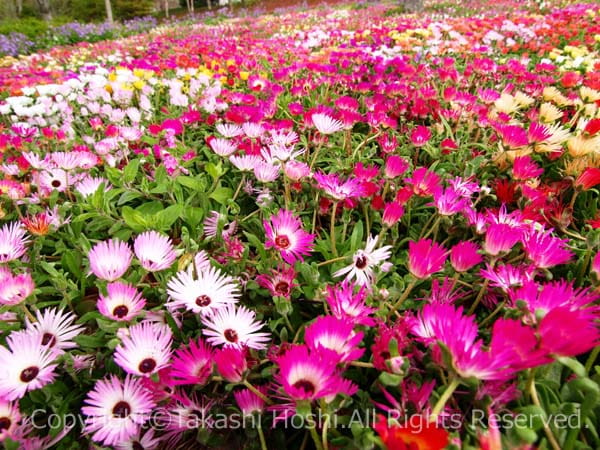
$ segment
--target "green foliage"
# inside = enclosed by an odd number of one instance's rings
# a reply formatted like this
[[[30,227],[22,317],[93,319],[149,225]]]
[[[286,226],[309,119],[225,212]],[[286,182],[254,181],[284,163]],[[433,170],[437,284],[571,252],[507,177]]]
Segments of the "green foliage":
[[[35,38],[47,32],[49,26],[48,23],[40,19],[33,17],[25,17],[21,19],[13,20],[0,23],[0,34],[9,34],[13,32],[23,33],[30,38]]]
[[[87,22],[100,22],[106,20],[106,13],[104,0],[70,0],[72,15],[75,20]]]
[[[154,2],[151,0],[115,0],[113,4],[114,11],[117,17],[123,19],[128,19],[140,16],[150,15],[154,10]]]

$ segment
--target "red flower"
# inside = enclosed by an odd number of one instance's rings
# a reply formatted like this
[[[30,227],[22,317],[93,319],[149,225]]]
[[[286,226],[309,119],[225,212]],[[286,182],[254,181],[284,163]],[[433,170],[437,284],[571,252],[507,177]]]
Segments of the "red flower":
[[[412,416],[402,425],[390,426],[384,416],[380,415],[379,420],[374,428],[380,436],[383,442],[389,450],[442,450],[448,445],[449,439],[449,435],[447,431],[438,427],[433,423],[429,423],[426,417],[420,416]],[[420,419],[415,421],[416,418]]]
[[[590,189],[600,183],[600,169],[591,167],[585,169],[583,173],[578,177],[575,183],[576,186],[586,190]]]
[[[593,136],[600,131],[600,118],[594,118],[589,121],[586,126],[584,130],[587,133],[591,136]]]

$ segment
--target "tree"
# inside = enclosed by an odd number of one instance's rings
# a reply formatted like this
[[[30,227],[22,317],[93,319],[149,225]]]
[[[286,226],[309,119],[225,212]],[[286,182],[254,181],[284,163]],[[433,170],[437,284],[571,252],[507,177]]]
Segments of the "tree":
[[[111,1],[109,0],[105,0],[105,5],[106,11],[107,21],[112,24],[114,20],[113,17]]]
[[[52,19],[52,15],[50,5],[50,0],[37,0],[37,3],[43,20],[47,21],[51,21]]]

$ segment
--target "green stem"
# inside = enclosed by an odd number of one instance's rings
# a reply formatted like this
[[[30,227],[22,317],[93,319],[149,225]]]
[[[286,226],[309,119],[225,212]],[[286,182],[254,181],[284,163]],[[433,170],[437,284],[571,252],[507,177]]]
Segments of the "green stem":
[[[260,421],[260,418],[259,421],[257,429],[260,441],[261,449],[262,450],[267,450],[268,447],[267,447],[265,438]]]
[[[315,164],[323,144],[324,143],[320,142],[315,151],[313,155],[313,157],[309,167],[310,167],[311,171],[313,169],[314,165]]]
[[[600,346],[596,346],[592,351],[589,356],[585,364],[586,373],[588,373],[589,374],[596,359],[597,359],[598,355],[600,352]]]
[[[561,450],[560,446],[553,434],[548,424],[544,421],[543,426],[544,430],[551,447],[555,450]],[[535,378],[533,377],[529,386],[529,391],[533,404],[539,408],[542,408],[537,392],[535,384]]]
[[[261,392],[248,381],[244,379],[243,384],[243,385],[260,398],[268,405],[272,405],[272,401]]]
[[[260,212],[260,209],[257,209],[255,210],[240,220],[240,222],[243,222],[247,220],[255,215]]]
[[[442,217],[441,215],[437,215],[435,220],[431,228],[427,231],[423,237],[423,239],[427,238],[432,232],[436,232],[437,234],[437,230],[439,226]]]
[[[333,204],[330,222],[330,231],[331,249],[332,253],[336,258],[337,256],[337,251],[335,237],[335,221],[337,209],[338,202],[334,202]]]
[[[486,324],[500,312],[504,306],[506,302],[506,300],[502,300],[498,305],[494,311],[480,323],[480,327]]]
[[[231,201],[235,201],[237,198],[245,181],[245,174],[243,174],[241,179],[237,187],[233,197]]]
[[[406,299],[409,295],[418,282],[420,280],[416,279],[413,279],[409,284],[404,291],[402,295],[397,302],[393,305],[389,315],[391,315],[391,313],[395,313],[397,310]]]
[[[316,450],[324,450],[323,447],[320,436],[318,434],[316,428],[316,424],[312,424],[311,426],[309,423],[309,428],[311,436],[315,445]]]
[[[328,450],[328,440],[327,436],[329,423],[329,416],[327,413],[323,424],[322,435],[322,442],[323,450]]]
[[[346,256],[340,256],[318,263],[317,262],[317,267],[325,266],[326,265],[346,259]]]
[[[285,206],[289,211],[289,205],[291,201],[290,191],[288,178],[284,174],[284,196]]]
[[[474,302],[469,309],[467,313],[468,315],[473,314],[473,313],[480,302],[484,294],[487,289],[489,283],[489,279],[485,279],[483,285],[482,285]]]
[[[27,307],[25,303],[21,303],[20,305],[23,311],[31,323],[33,323],[37,322],[37,320],[32,314]]]
[[[455,377],[451,379],[450,383],[435,404],[429,419],[430,422],[435,423],[440,413],[443,409],[447,402],[454,392],[460,383],[459,378]]]

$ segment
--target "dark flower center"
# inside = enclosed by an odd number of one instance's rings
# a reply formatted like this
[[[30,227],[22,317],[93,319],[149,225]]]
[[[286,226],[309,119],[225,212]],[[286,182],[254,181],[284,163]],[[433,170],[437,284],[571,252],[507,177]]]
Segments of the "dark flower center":
[[[238,335],[236,331],[232,329],[226,329],[224,332],[224,336],[229,342],[236,343],[238,340]]]
[[[281,281],[276,284],[274,288],[275,292],[276,292],[286,297],[289,293],[290,287],[288,282],[284,281]]]
[[[120,306],[115,307],[113,311],[113,315],[118,318],[120,319],[124,317],[128,314],[129,311],[127,306],[123,305],[118,305]]]
[[[156,366],[157,365],[155,360],[151,358],[147,358],[143,360],[142,360],[139,365],[138,367],[141,373],[148,373],[152,371],[153,371]]]
[[[41,343],[43,345],[49,345],[49,347],[53,347],[56,343],[56,337],[52,334],[47,332],[43,335]]]
[[[61,186],[61,182],[58,180],[53,180],[51,183],[51,185],[55,188],[57,188]]]
[[[1,431],[9,429],[12,423],[10,418],[8,417],[1,417],[0,420],[0,433]]]
[[[301,389],[306,393],[311,395],[315,393],[315,388],[314,384],[310,381],[305,379],[300,379],[293,384],[293,387],[297,389]]]
[[[144,450],[144,448],[140,442],[139,441],[135,441],[131,444],[132,446],[132,450]]]
[[[25,383],[31,382],[32,380],[36,378],[39,373],[39,368],[36,366],[32,366],[23,370],[20,375],[20,380]]]
[[[211,304],[211,299],[209,296],[205,295],[199,295],[196,300],[196,304],[201,307],[205,307]]]
[[[196,409],[189,412],[189,417],[193,419],[200,420],[203,418],[204,414],[203,412],[197,409]]]
[[[285,235],[277,235],[275,239],[275,243],[278,248],[286,249],[290,246],[290,242],[289,238]]]
[[[367,258],[364,256],[359,256],[356,260],[355,265],[357,268],[362,270],[363,269],[367,266]]]
[[[112,412],[114,417],[123,418],[125,418],[129,416],[131,412],[131,406],[125,401],[119,401],[113,408]]]

